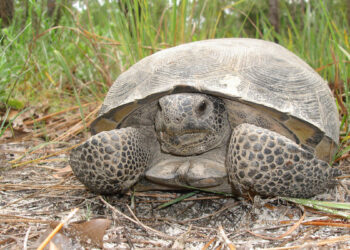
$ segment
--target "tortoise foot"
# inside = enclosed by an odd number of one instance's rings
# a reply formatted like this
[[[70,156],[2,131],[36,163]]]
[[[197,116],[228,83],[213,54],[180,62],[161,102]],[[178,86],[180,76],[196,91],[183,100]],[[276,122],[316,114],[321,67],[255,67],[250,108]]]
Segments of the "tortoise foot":
[[[234,190],[242,194],[249,192],[265,196],[310,197],[323,192],[328,188],[334,186],[335,182],[334,177],[341,175],[341,171],[332,167],[324,161],[317,159],[314,154],[306,150],[291,140],[277,133],[249,124],[241,124],[234,129],[230,141],[226,165],[228,172],[229,178]]]
[[[139,180],[149,163],[151,158],[151,148],[148,144],[147,134],[143,133],[140,129],[132,128],[125,128],[102,132],[93,136],[81,145],[73,150],[70,155],[70,164],[74,173],[79,180],[92,191],[97,193],[104,194],[123,193]]]

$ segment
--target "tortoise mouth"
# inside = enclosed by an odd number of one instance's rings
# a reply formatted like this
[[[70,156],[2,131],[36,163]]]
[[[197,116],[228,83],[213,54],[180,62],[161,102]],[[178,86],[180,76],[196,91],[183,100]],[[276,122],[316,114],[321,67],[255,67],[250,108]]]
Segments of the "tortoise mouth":
[[[204,152],[208,151],[208,143],[213,135],[214,136],[212,132],[207,130],[192,130],[188,131],[181,131],[181,133],[170,133],[163,131],[158,131],[158,137],[163,151],[172,154],[186,156],[200,154]]]
[[[158,131],[156,132],[160,133],[164,135],[171,136],[176,137],[174,136],[179,136],[191,134],[207,134],[213,132],[207,129],[200,128],[196,129],[185,129],[181,128],[183,129],[166,129]]]
[[[160,140],[163,142],[170,142],[171,144],[185,146],[191,145],[195,143],[199,143],[204,141],[203,140],[207,137],[210,132],[205,130],[199,130],[195,131],[191,130],[192,131],[181,131],[181,133],[170,132],[160,131],[159,134]]]

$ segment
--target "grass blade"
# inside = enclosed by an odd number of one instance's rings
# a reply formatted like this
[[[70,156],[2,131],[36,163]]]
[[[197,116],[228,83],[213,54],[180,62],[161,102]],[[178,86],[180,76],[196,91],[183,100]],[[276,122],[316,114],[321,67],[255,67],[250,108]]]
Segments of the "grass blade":
[[[346,218],[346,219],[350,219],[350,213],[348,213],[343,211],[335,210],[337,209],[341,209],[350,210],[350,203],[342,203],[334,202],[320,201],[308,199],[297,198],[281,197],[282,200],[284,200],[292,202],[309,207],[315,209],[328,213]]]
[[[180,202],[185,199],[195,195],[196,194],[200,192],[198,191],[194,191],[189,193],[188,193],[179,197],[168,202],[162,204],[157,207],[157,209],[162,209],[166,207],[170,206],[176,203]]]

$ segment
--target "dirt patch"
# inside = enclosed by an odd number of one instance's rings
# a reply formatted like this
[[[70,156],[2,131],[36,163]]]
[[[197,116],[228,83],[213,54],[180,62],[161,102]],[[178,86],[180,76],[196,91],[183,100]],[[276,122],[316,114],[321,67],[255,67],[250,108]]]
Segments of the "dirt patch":
[[[43,235],[51,222],[63,220],[74,208],[80,208],[71,221],[86,220],[97,217],[103,217],[111,220],[112,224],[106,232],[103,239],[104,249],[135,249],[152,248],[165,249],[169,248],[184,249],[210,249],[235,247],[243,249],[274,248],[288,249],[298,245],[306,248],[331,247],[335,249],[350,247],[350,228],[344,219],[303,208],[279,199],[262,199],[257,196],[250,200],[239,198],[230,198],[214,194],[200,193],[164,209],[156,209],[159,205],[189,192],[130,192],[122,196],[98,196],[86,190],[76,179],[68,167],[66,152],[37,161],[40,157],[61,151],[64,147],[57,145],[38,151],[34,154],[28,154],[15,165],[8,162],[22,156],[25,151],[40,142],[34,141],[29,143],[10,143],[0,145],[0,162],[1,166],[0,193],[0,249],[19,249],[27,246],[29,250],[37,247],[39,238]],[[349,178],[339,179],[340,184],[334,189],[315,198],[329,201],[350,202],[348,186],[350,182]],[[338,166],[346,173],[350,173],[347,161]],[[304,212],[306,215],[301,224],[293,229]],[[84,246],[89,250],[92,245]]]

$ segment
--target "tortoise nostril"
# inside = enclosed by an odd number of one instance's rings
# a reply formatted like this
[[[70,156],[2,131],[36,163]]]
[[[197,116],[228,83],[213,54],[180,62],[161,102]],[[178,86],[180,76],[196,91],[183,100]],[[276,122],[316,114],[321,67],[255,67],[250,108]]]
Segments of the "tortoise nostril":
[[[205,111],[207,107],[207,103],[204,101],[202,101],[198,106],[196,110],[196,113],[200,115],[202,115]]]

